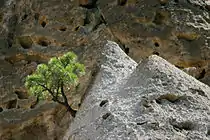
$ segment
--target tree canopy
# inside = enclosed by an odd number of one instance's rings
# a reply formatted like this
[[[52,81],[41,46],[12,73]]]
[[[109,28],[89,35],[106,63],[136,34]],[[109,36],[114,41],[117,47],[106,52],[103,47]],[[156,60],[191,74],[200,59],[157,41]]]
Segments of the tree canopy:
[[[25,87],[28,89],[30,94],[35,96],[39,99],[45,99],[51,97],[53,101],[57,102],[67,107],[67,109],[71,112],[74,110],[69,106],[67,98],[64,92],[65,88],[69,88],[71,85],[75,85],[78,83],[79,77],[85,74],[85,69],[84,65],[79,63],[77,59],[77,57],[73,52],[69,52],[60,57],[55,57],[51,58],[49,62],[46,64],[40,64],[38,65],[36,70],[33,74],[26,77]]]

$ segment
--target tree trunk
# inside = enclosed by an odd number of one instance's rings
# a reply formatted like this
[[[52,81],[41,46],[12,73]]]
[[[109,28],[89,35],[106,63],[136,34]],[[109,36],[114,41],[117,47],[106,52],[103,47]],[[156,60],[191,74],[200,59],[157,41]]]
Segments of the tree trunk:
[[[77,111],[74,110],[70,107],[72,106],[67,105],[66,108],[67,106],[67,111],[72,115],[70,116],[75,117]]]

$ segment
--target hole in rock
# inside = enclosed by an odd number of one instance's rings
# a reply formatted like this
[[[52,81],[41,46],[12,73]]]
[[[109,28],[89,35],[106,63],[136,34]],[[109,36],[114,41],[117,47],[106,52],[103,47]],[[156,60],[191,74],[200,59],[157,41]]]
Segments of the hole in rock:
[[[127,1],[128,0],[118,0],[117,3],[119,6],[123,6],[126,5]]]
[[[37,43],[38,44],[42,46],[47,46],[51,43],[45,38],[40,38]]]
[[[2,22],[4,14],[1,12],[0,13],[0,22]]]
[[[48,46],[48,42],[43,40],[40,40],[38,43],[39,45],[44,46]]]
[[[0,108],[0,112],[3,112],[3,108],[1,106]]]
[[[161,10],[160,10],[156,11],[156,12],[153,22],[158,25],[164,24],[168,19],[170,15],[171,14],[167,11]]]
[[[204,78],[206,73],[206,70],[204,68],[197,79],[199,79],[197,80]]]
[[[108,104],[108,100],[105,100],[101,101],[101,102],[99,106],[101,107],[105,105],[107,102]]]
[[[127,47],[125,47],[125,53],[128,54],[129,54],[129,48]]]
[[[47,23],[44,21],[43,22],[42,20],[41,25],[43,28],[45,27]]]
[[[61,46],[64,47],[68,45],[66,43],[62,43]]]
[[[159,56],[160,55],[159,52],[154,51],[153,54]]]
[[[147,121],[142,121],[144,122],[137,122],[137,125],[142,125],[147,123]]]
[[[80,27],[80,26],[78,26],[73,30],[78,31]]]
[[[174,66],[180,69],[184,69],[184,67],[182,66],[176,65]]]
[[[65,27],[60,27],[59,30],[62,31],[66,31],[68,29]]]
[[[112,114],[109,112],[105,114],[101,117],[104,119],[105,120]]]
[[[193,130],[195,128],[195,124],[191,121],[185,121],[183,122],[171,124],[174,125],[172,126],[181,130],[188,130],[186,131]]]
[[[5,39],[7,40],[8,48],[11,48],[13,44],[13,40],[9,38]]]
[[[35,103],[36,104],[32,104],[30,107],[31,109],[35,108],[37,104]]]
[[[13,100],[9,101],[6,107],[8,109],[16,108],[17,100],[16,98],[15,100]]]
[[[181,96],[173,94],[170,93],[170,94],[161,95],[160,97],[156,99],[156,101],[158,104],[162,104],[162,101],[165,100],[170,101],[168,102],[174,103],[178,102],[180,100]]]
[[[187,130],[193,130],[195,126],[193,122],[189,121],[184,121],[186,122],[181,122],[180,124],[182,129]]]
[[[159,47],[160,46],[158,42],[156,42],[154,43],[155,47]]]
[[[26,91],[17,90],[16,89],[15,94],[17,94],[18,98],[21,99],[28,99],[28,95]]]
[[[24,14],[22,18],[22,20],[23,20],[27,19],[28,15],[26,14]]]
[[[210,135],[210,126],[207,131],[207,135]]]
[[[197,94],[202,96],[207,97],[206,93],[201,89],[197,89],[191,88],[190,89],[193,94]]]
[[[97,73],[97,70],[93,70],[92,75],[92,77],[95,77]]]
[[[178,0],[174,0],[174,2],[178,3],[180,1]]]

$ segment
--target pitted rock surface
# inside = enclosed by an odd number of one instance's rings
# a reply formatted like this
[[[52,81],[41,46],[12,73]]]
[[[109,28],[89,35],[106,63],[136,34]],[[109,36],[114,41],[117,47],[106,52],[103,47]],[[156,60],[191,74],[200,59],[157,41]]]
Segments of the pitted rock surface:
[[[153,55],[139,63],[137,67],[135,62],[126,56],[127,55],[121,51],[120,47],[115,43],[108,41],[108,42],[105,48],[104,61],[91,89],[88,94],[74,120],[71,124],[66,134],[65,140],[71,139],[76,140],[84,140],[88,139],[95,140],[106,140],[117,139],[115,140],[128,139],[136,140],[143,139],[189,139],[206,140],[210,138],[209,134],[210,94],[210,87],[200,82],[182,71],[159,56]],[[102,102],[107,100],[102,107]]]
[[[98,2],[106,22],[112,33],[117,39],[116,39],[121,46],[127,53],[127,54],[137,62],[143,58],[147,57],[153,54],[159,55],[171,63],[182,69],[192,67],[196,67],[196,77],[204,83],[209,84],[209,78],[210,48],[210,13],[208,7],[209,0],[136,0],[107,0]]]
[[[66,111],[66,109],[49,101],[37,103],[35,98],[29,96],[24,86],[25,77],[34,72],[38,64],[47,62],[52,56],[59,56],[69,51],[72,51],[76,53],[80,62],[85,64],[86,68],[86,76],[81,78],[80,87],[76,90],[72,90],[68,96],[69,102],[74,109],[78,110],[79,106],[87,88],[95,72],[98,59],[101,56],[100,49],[102,45],[103,47],[107,39],[111,39],[109,32],[104,25],[97,25],[97,30],[92,31],[86,35],[80,30],[80,26],[83,26],[86,16],[87,9],[79,6],[78,1],[61,0],[52,0],[48,1],[36,0],[9,0],[9,1],[0,1],[0,84],[0,140],[14,139],[18,140],[31,139],[42,140],[61,139],[72,118]],[[25,98],[21,98],[23,94]]]
[[[100,63],[101,55],[101,50],[106,43],[106,40],[111,40],[117,42],[124,51],[133,59],[138,62],[153,54],[158,55],[194,77],[204,83],[210,85],[210,52],[210,38],[209,25],[210,21],[209,14],[209,1],[205,0],[180,0],[178,1],[170,0],[88,0],[0,0],[0,117],[0,137],[3,139],[37,139],[41,140],[52,139],[60,139],[68,126],[72,119],[61,106],[50,103],[52,102],[41,103],[37,103],[35,97],[29,97],[24,85],[24,81],[26,76],[34,72],[38,64],[45,63],[53,56],[59,56],[69,51],[74,51],[78,56],[80,61],[86,65],[86,76],[81,78],[80,88],[76,91],[72,91],[68,98],[71,105],[74,109],[78,110],[81,103],[86,97],[85,95],[95,78],[95,74]],[[17,114],[15,118],[8,117],[8,114]],[[106,98],[101,105],[103,106],[107,104]],[[32,135],[28,135],[31,131],[35,131]],[[201,95],[203,92],[195,90]],[[110,73],[109,77],[115,77]],[[119,80],[119,84],[124,81]],[[49,122],[49,127],[45,122]],[[104,118],[109,116],[105,114]],[[25,117],[21,117],[24,113]],[[31,125],[35,122],[36,125]],[[108,80],[105,82],[112,82]]]

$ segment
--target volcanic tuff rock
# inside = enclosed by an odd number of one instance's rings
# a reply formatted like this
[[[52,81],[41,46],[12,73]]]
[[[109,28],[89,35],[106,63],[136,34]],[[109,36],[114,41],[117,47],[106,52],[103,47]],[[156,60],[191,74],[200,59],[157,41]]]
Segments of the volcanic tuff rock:
[[[113,139],[117,140],[128,139],[136,140],[143,139],[145,140],[150,139],[155,140],[159,139],[164,140],[168,139],[173,140],[183,140],[187,139],[206,140],[210,138],[210,107],[210,87],[198,81],[194,78],[188,75],[165,60],[158,56],[153,55],[143,61],[137,65],[134,61],[125,54],[115,42],[108,41],[104,49],[104,56],[100,70],[96,77],[94,83],[76,116],[66,133],[65,140],[85,140],[89,139],[94,140],[106,140]]]
[[[65,114],[65,109],[49,102],[41,104],[37,104],[35,98],[29,96],[23,85],[26,76],[34,71],[38,64],[47,62],[53,56],[58,56],[63,54],[68,51],[73,51],[79,56],[79,60],[86,65],[86,76],[81,79],[80,87],[69,95],[69,101],[72,107],[77,110],[79,107],[86,91],[90,84],[97,70],[97,66],[101,57],[101,50],[108,39],[116,41],[127,54],[137,62],[153,54],[159,55],[178,67],[205,83],[210,85],[209,54],[210,50],[209,13],[209,2],[204,0],[115,0],[30,0],[0,0],[0,117],[0,136],[6,139],[13,138],[19,138],[44,139],[60,138],[64,129],[68,127],[68,123],[72,118]],[[28,134],[27,130],[34,130],[33,136]],[[63,125],[56,127],[58,122],[62,122]],[[38,125],[31,125],[34,121]],[[15,114],[13,118],[8,116]],[[46,122],[50,122],[48,127]]]
[[[121,45],[129,56],[137,62],[142,59],[153,54],[159,55],[173,64],[182,69],[192,67],[196,67],[196,73],[195,71],[196,78],[210,85],[209,77],[210,73],[210,11],[208,7],[209,0],[113,0],[100,0],[98,2],[108,26],[116,38],[117,42]]]
[[[69,123],[72,119],[63,107],[48,101],[37,103],[35,98],[29,96],[24,86],[24,81],[26,76],[34,71],[38,64],[47,62],[52,56],[59,56],[69,51],[74,51],[78,56],[79,61],[85,64],[86,68],[86,76],[81,78],[79,86],[71,91],[68,95],[69,102],[74,109],[78,110],[80,104],[83,96],[91,81],[96,69],[96,64],[100,55],[100,49],[105,43],[107,39],[111,39],[108,31],[104,25],[97,25],[97,30],[92,31],[86,35],[82,32],[79,32],[79,27],[84,25],[84,22],[87,9],[78,6],[77,1],[62,0],[64,1],[56,0],[45,1],[39,0],[12,0],[10,1],[0,1],[0,17],[2,17],[0,23],[1,28],[0,29],[0,136],[2,140],[14,139],[18,140],[31,139],[47,140],[58,139],[63,136],[63,132],[67,128]]]

